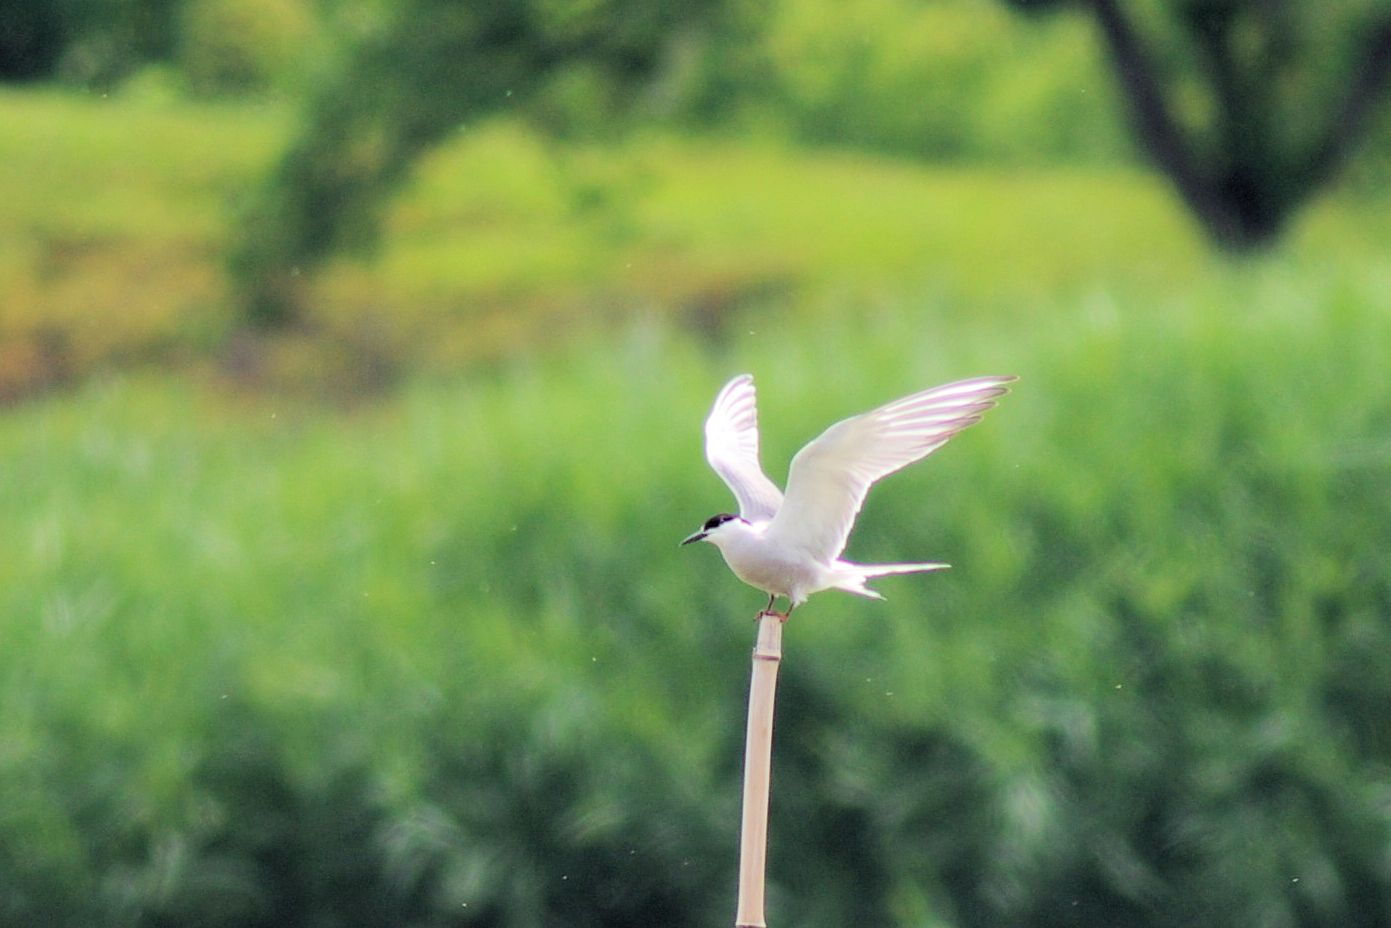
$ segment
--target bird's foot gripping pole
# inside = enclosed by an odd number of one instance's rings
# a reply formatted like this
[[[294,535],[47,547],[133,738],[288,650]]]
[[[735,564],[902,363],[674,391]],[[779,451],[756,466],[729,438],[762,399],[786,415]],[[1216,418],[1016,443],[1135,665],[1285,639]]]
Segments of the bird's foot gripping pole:
[[[787,611],[783,613],[778,613],[774,608],[776,596],[770,593],[768,604],[756,614],[754,621],[759,622],[766,617],[776,617],[784,622],[787,621],[794,606],[794,604],[790,598]]]
[[[759,614],[757,638],[753,653],[745,753],[738,898],[735,928],[765,928],[764,911],[767,835],[774,700],[778,667],[781,659],[781,637],[786,615],[765,610]]]

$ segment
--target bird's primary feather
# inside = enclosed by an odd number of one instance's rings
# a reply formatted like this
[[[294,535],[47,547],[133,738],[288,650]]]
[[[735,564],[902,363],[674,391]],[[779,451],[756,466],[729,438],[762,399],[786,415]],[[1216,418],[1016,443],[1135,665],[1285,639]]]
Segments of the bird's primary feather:
[[[741,517],[751,522],[772,519],[782,503],[783,495],[763,472],[759,462],[759,441],[755,392],[752,375],[742,374],[730,381],[718,394],[705,424],[705,451],[708,462],[729,487],[738,502]]]
[[[961,430],[979,421],[982,413],[995,405],[994,399],[1004,393],[1012,377],[979,377],[925,390],[833,425],[794,456],[789,473],[786,496],[767,530],[768,541],[800,548],[823,564],[839,557],[867,492],[874,482],[930,454]]]

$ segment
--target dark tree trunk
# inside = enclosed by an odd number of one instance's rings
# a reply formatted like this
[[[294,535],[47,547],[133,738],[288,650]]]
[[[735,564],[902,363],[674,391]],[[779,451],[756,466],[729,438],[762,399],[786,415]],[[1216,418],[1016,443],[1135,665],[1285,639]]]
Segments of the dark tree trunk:
[[[1364,136],[1391,80],[1391,20],[1387,20],[1372,32],[1367,43],[1364,61],[1340,106],[1334,108],[1332,118],[1320,144],[1316,146],[1304,164],[1299,167],[1299,180],[1304,188],[1312,190],[1330,181],[1344,168],[1360,140]]]
[[[1119,0],[1083,0],[1094,17],[1117,74],[1137,139],[1214,241],[1233,251],[1253,250],[1273,243],[1297,209],[1341,171],[1364,136],[1391,77],[1391,17],[1372,28],[1360,62],[1343,99],[1323,113],[1309,113],[1309,122],[1328,121],[1304,152],[1293,151],[1276,120],[1268,99],[1278,62],[1243,70],[1231,37],[1235,6],[1217,5],[1184,23],[1203,64],[1216,111],[1214,138],[1202,140],[1177,120],[1169,104],[1164,81],[1154,59]],[[1279,8],[1273,5],[1265,15],[1279,16]]]

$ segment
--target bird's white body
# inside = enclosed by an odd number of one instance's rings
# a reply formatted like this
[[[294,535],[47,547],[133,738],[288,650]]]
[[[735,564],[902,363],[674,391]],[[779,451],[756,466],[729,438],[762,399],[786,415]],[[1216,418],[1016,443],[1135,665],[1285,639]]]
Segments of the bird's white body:
[[[886,574],[926,571],[947,568],[947,564],[858,565],[835,558],[825,562],[799,549],[768,540],[769,522],[748,523],[739,518],[722,524],[704,539],[716,545],[733,573],[745,583],[771,595],[787,597],[793,606],[803,603],[811,594],[833,588],[872,598],[883,598],[865,586],[866,579]]]
[[[719,548],[726,563],[740,580],[766,593],[785,596],[800,603],[813,592],[831,586],[828,567],[810,558],[798,556],[798,552],[769,543],[766,536],[769,522],[749,523],[737,518],[728,522],[709,535],[708,540]]]
[[[792,608],[820,590],[837,589],[872,598],[883,598],[865,585],[868,579],[884,575],[944,569],[949,565],[936,563],[861,565],[842,560],[840,556],[868,489],[875,481],[929,454],[962,429],[977,422],[1014,377],[980,377],[921,392],[833,425],[796,455],[790,469],[786,498],[764,475],[759,464],[755,395],[751,375],[742,375],[729,382],[718,395],[705,426],[707,459],[739,500],[740,515],[717,514],[682,543],[705,540],[718,546],[728,566],[742,581],[771,595],[787,597]]]

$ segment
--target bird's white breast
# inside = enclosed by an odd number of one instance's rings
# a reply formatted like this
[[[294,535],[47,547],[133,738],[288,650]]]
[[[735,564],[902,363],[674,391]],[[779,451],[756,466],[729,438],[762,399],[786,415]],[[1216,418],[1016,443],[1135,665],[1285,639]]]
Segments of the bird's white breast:
[[[759,524],[745,530],[731,533],[719,539],[719,548],[730,570],[744,582],[767,593],[789,596],[814,586],[822,571],[804,552],[769,543]]]

